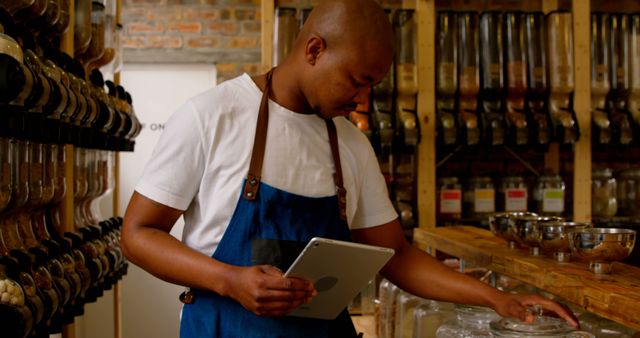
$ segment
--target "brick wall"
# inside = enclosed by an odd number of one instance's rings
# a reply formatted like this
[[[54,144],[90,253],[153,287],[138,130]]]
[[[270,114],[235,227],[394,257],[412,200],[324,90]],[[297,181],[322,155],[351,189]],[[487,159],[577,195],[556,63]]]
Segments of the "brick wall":
[[[124,32],[123,41],[125,62],[154,63],[209,63],[216,64],[218,71],[218,82],[235,76],[243,72],[254,73],[258,71],[261,55],[261,31],[260,0],[122,0],[122,20]]]

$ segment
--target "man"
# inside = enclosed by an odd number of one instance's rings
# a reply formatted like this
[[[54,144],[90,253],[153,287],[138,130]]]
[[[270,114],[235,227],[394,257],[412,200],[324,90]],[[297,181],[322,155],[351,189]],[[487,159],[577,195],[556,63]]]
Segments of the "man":
[[[450,269],[406,242],[371,147],[366,138],[344,118],[356,105],[367,102],[371,87],[381,81],[391,65],[393,45],[392,30],[383,9],[373,0],[326,0],[315,8],[302,29],[291,53],[273,72],[252,78],[244,74],[192,99],[171,118],[127,209],[122,236],[123,249],[131,261],[164,280],[192,288],[182,314],[181,337],[348,337],[357,335],[345,310],[334,322],[284,316],[316,294],[313,285],[304,280],[284,278],[281,271],[292,258],[287,248],[302,245],[315,235],[393,248],[396,253],[382,271],[383,275],[400,287],[420,297],[493,307],[500,315],[528,319],[527,307],[538,305],[555,312],[576,326],[575,319],[560,305],[538,296],[507,294]],[[184,213],[185,219],[183,243],[168,234],[175,221]]]

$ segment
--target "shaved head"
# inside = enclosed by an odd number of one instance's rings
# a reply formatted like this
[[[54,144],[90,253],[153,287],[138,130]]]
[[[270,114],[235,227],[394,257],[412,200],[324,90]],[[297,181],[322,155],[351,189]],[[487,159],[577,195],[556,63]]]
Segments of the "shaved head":
[[[387,15],[377,2],[372,0],[325,0],[313,9],[300,32],[291,52],[276,69],[274,74],[272,98],[281,105],[299,113],[316,114],[325,118],[348,115],[357,105],[368,102],[371,87],[380,82],[387,73],[393,60],[393,31]]]
[[[354,44],[365,42],[374,42],[379,44],[383,47],[392,50],[393,46],[393,33],[387,15],[377,2],[370,0],[327,0],[321,2],[311,13],[299,34],[297,44],[304,44],[307,39],[314,35],[323,37],[330,48],[348,46],[354,47]]]

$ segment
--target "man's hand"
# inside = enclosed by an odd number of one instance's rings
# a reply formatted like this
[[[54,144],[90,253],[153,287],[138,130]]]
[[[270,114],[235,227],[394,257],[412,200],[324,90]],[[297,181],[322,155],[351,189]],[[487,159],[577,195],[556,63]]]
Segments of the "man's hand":
[[[267,317],[284,316],[302,304],[310,302],[313,296],[317,294],[313,284],[308,281],[296,278],[284,278],[281,270],[269,265],[259,265],[261,266],[243,267],[237,267],[229,278],[228,283],[230,287],[224,296],[232,297],[248,310],[257,315]]]
[[[565,320],[574,327],[578,327],[578,321],[571,311],[560,304],[545,298],[538,295],[526,294],[519,294],[503,293],[503,297],[496,300],[495,307],[496,312],[503,317],[514,317],[531,324],[539,310],[545,310],[554,314]]]

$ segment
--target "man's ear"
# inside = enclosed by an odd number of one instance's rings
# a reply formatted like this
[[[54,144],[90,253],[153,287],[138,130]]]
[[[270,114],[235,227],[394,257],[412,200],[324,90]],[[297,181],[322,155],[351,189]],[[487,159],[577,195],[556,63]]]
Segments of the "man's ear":
[[[322,52],[326,51],[326,41],[322,38],[316,35],[313,35],[307,40],[305,52],[305,58],[307,62],[311,65],[315,65],[318,59]]]

